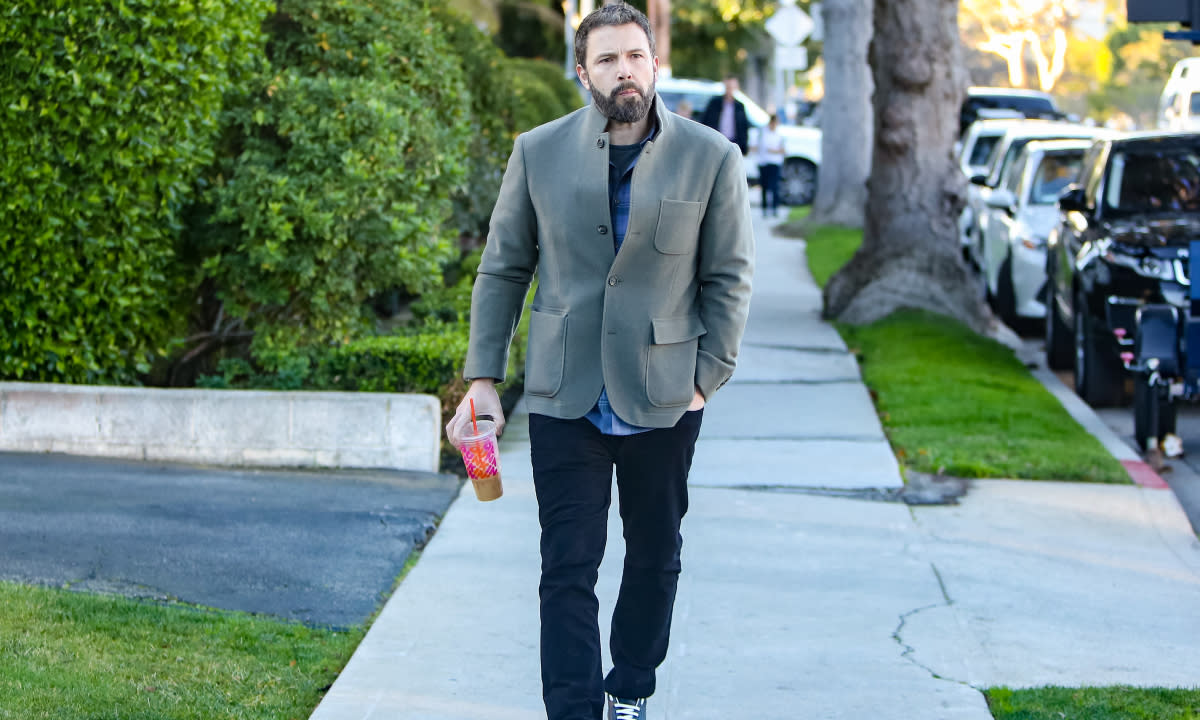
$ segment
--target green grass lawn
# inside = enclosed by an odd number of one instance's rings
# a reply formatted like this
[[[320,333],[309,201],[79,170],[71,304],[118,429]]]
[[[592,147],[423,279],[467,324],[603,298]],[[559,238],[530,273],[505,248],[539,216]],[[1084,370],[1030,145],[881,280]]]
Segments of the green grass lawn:
[[[865,382],[875,395],[877,409],[894,450],[904,466],[918,471],[973,478],[1012,478],[1129,483],[1126,471],[1097,440],[1076,423],[1056,399],[1029,373],[1008,348],[946,317],[920,311],[902,311],[869,326],[837,325],[848,346],[857,354]],[[808,230],[806,241],[808,261],[814,276],[821,285],[853,255],[861,240],[861,231],[823,227]]]
[[[1015,691],[1007,688],[992,688],[985,693],[991,712],[996,720],[1200,720],[1200,689],[1173,689],[1118,687],[1090,688],[1071,688],[1050,687]]]
[[[332,631],[252,616],[0,582],[0,720],[220,720],[241,719],[302,720],[307,719],[361,640],[364,630]]]

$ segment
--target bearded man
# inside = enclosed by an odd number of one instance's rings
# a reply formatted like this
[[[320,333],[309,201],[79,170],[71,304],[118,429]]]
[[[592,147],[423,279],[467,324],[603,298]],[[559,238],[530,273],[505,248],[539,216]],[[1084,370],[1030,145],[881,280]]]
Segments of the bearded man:
[[[606,705],[609,720],[644,720],[657,669],[666,657],[682,551],[681,522],[688,505],[687,480],[706,402],[732,376],[749,308],[754,242],[741,153],[719,133],[671,114],[654,90],[659,66],[647,17],[626,4],[599,7],[581,22],[574,41],[578,76],[594,103],[518,137],[505,173],[473,291],[469,346],[463,375],[471,384],[445,431],[457,446],[471,423],[470,403],[502,428],[505,421],[495,384],[504,380],[508,351],[534,272],[540,278],[530,318],[524,390],[541,535],[541,658],[543,694],[548,720],[598,720]],[[610,628],[611,671],[604,676],[595,587],[604,550],[614,468],[626,549],[621,584]]]

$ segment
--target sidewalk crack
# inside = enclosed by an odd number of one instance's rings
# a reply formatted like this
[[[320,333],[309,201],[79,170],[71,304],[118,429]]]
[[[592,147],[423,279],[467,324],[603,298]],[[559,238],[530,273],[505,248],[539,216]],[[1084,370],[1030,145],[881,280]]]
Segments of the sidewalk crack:
[[[934,669],[918,661],[914,656],[916,648],[905,641],[903,635],[910,618],[927,611],[942,608],[950,608],[955,604],[948,592],[944,581],[938,569],[934,563],[930,563],[930,567],[937,581],[942,597],[942,602],[929,604],[903,613],[900,617],[899,623],[892,635],[892,639],[903,649],[901,657],[912,664],[928,673],[933,679],[964,685],[969,684],[963,681],[941,675]]]

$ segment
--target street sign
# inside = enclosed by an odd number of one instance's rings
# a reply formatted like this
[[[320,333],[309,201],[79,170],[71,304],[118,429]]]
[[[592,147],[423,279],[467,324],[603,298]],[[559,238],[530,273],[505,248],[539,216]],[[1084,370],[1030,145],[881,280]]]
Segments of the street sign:
[[[794,47],[799,45],[807,38],[814,28],[814,23],[807,13],[792,4],[780,5],[776,12],[765,24],[766,29],[778,45],[785,47]]]
[[[777,70],[792,71],[805,71],[808,67],[808,61],[807,50],[804,46],[792,47],[777,46],[775,50],[775,66]]]

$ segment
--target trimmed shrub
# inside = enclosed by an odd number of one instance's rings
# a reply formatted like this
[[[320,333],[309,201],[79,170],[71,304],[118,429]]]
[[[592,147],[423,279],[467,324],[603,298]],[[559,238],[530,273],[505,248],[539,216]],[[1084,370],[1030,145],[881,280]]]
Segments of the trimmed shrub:
[[[510,101],[516,133],[523,132],[567,114],[583,105],[581,97],[576,92],[572,103],[566,103],[567,95],[563,86],[568,86],[574,94],[573,83],[560,75],[550,76],[544,70],[545,62],[511,57],[504,62],[505,72],[510,78],[513,88]]]
[[[433,16],[441,26],[454,56],[458,58],[470,97],[469,120],[470,143],[466,184],[453,194],[456,226],[464,233],[480,236],[486,235],[488,222],[498,194],[504,168],[516,135],[511,104],[512,86],[504,70],[505,58],[487,35],[478,29],[468,17],[449,7],[438,5],[433,10]]]
[[[223,93],[244,78],[261,49],[259,26],[272,4],[263,0],[230,3],[217,0],[126,0],[117,4],[70,0],[18,0],[6,7],[0,29],[0,98],[0,299],[0,379],[103,383],[136,382],[179,325],[172,318],[176,275],[173,249],[181,223],[180,208],[191,198],[196,171],[211,162]]]
[[[549,89],[556,99],[563,114],[579,108],[584,104],[584,93],[573,73],[569,76],[565,74],[564,68],[559,64],[543,60],[524,58],[513,58],[509,60],[512,67],[519,67],[522,71],[540,79],[543,84]]]
[[[196,323],[207,330],[198,341],[210,342],[238,326],[252,333],[255,360],[271,371],[274,356],[297,344],[340,342],[365,334],[371,326],[365,300],[394,286],[419,295],[438,286],[442,265],[457,258],[449,197],[464,183],[469,134],[468,101],[460,69],[433,18],[417,0],[281,0],[278,13],[267,21],[269,68],[243,91],[230,96],[221,156],[205,178],[210,187],[187,232],[188,251],[203,259],[203,276],[210,291],[206,315]]]

